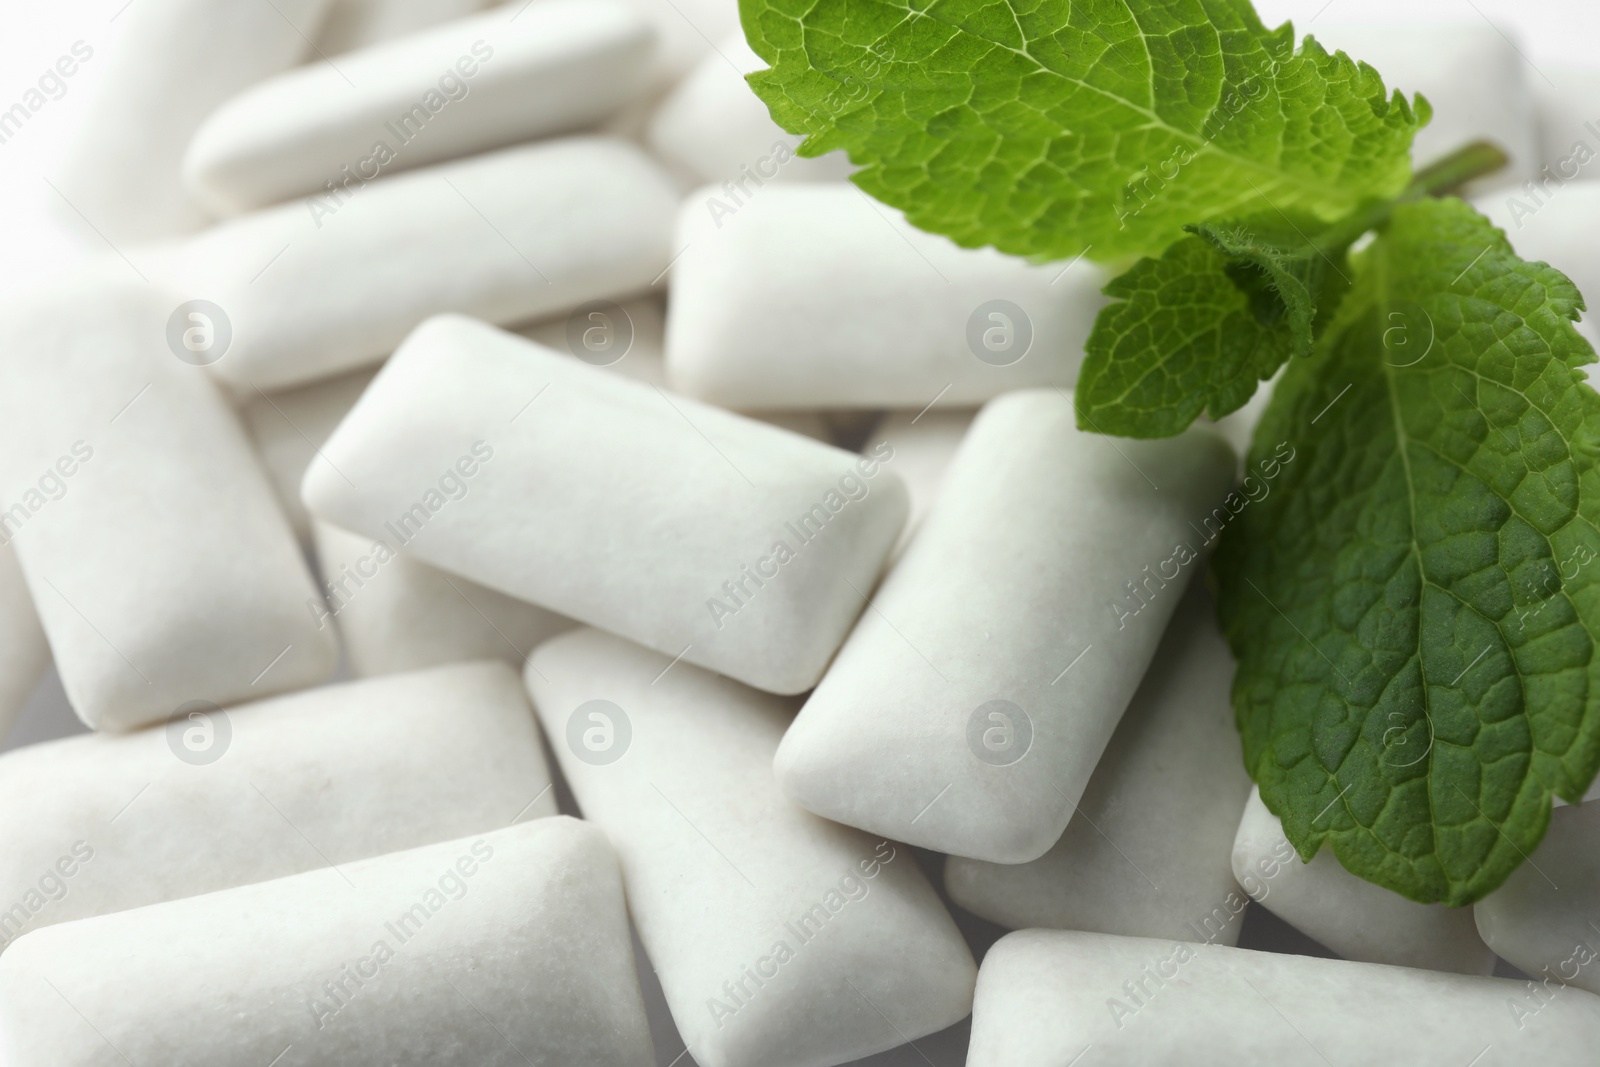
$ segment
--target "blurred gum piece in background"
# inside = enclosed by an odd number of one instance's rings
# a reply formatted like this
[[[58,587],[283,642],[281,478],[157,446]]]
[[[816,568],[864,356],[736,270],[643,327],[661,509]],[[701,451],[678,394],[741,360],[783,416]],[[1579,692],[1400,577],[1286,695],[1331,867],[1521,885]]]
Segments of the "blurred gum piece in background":
[[[719,42],[715,52],[705,57],[663,100],[648,123],[646,138],[652,152],[682,170],[695,185],[742,179],[753,172],[761,180],[842,181],[854,170],[842,149],[818,158],[800,158],[793,151],[803,138],[786,132],[772,120],[766,106],[751,90],[743,75],[768,67],[738,33]],[[787,151],[774,151],[781,144]]]
[[[311,522],[298,493],[305,474],[322,446],[374,377],[378,368],[366,368],[274,393],[252,391],[237,410],[276,493],[280,505],[303,543],[311,542]]]
[[[603,119],[642,89],[655,31],[621,0],[542,0],[519,9],[512,4],[339,57],[337,64],[310,65],[258,83],[212,112],[195,135],[184,162],[184,176],[192,192],[219,213],[234,214],[291,198],[334,191],[353,177],[356,182],[575,129]]]
[[[485,6],[484,0],[331,0],[327,15],[315,41],[315,49],[321,55],[334,56],[410,34],[439,23],[473,14]]]
[[[174,255],[167,284],[184,292],[205,293],[230,317],[233,345],[210,369],[236,393],[248,398],[349,372],[386,359],[417,324],[434,314],[456,312],[504,324],[565,312],[591,301],[620,299],[648,288],[668,265],[676,193],[664,169],[635,146],[612,138],[586,136],[537,142],[378,180],[314,212],[298,201],[231,220],[186,242]]]
[[[908,487],[911,503],[910,515],[892,556],[897,560],[903,553],[938,498],[947,471],[977,413],[975,409],[944,410],[930,409],[921,412],[899,411],[889,413],[871,432],[870,443],[863,451],[873,453],[885,446],[893,451],[896,470]]]
[[[353,675],[361,677],[396,673],[467,660],[496,659],[518,668],[541,641],[576,625],[572,620],[396,553],[393,545],[319,522],[315,524],[315,542],[328,605],[327,619],[338,626]]]
[[[308,41],[323,19],[329,0],[135,0],[119,15],[125,22],[105,61],[108,67],[55,184],[69,207],[60,213],[66,219],[78,213],[115,244],[163,237],[197,229],[206,222],[206,211],[190,197],[180,174],[183,157],[196,130],[225,100],[262,79],[292,67],[310,52]]]
[[[1533,77],[1532,84],[1537,108],[1542,170],[1534,180],[1534,190],[1549,196],[1548,181],[1553,178],[1557,186],[1570,181],[1591,181],[1600,177],[1600,69],[1567,65],[1543,65],[1544,77]]]
[[[7,734],[49,666],[51,658],[47,642],[14,552],[8,543],[13,532],[8,524],[0,525],[0,744],[4,743]]]
[[[568,352],[586,362],[662,388],[667,387],[664,363],[664,338],[666,311],[664,285],[661,292],[621,299],[611,306],[609,301],[590,301],[570,312],[513,327],[514,333],[559,352]]]

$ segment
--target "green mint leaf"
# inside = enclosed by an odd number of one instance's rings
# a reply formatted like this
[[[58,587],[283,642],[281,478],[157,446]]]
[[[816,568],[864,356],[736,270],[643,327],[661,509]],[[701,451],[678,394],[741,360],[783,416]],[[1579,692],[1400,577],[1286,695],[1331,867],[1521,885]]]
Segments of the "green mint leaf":
[[[1318,328],[1329,319],[1348,284],[1347,252],[1338,246],[1325,251],[1307,233],[1324,233],[1314,222],[1283,217],[1251,223],[1189,227],[1196,235],[1172,244],[1159,259],[1142,259],[1103,290],[1114,302],[1101,310],[1089,339],[1075,397],[1080,427],[1101,433],[1144,438],[1180,434],[1204,411],[1216,419],[1238,409],[1293,355],[1310,356]]]
[[[1088,342],[1074,397],[1079,427],[1099,433],[1142,438],[1173,436],[1183,431],[1207,408],[1215,418],[1238,409],[1250,399],[1261,381],[1277,371],[1293,348],[1292,330],[1284,314],[1274,322],[1263,322],[1247,293],[1227,275],[1228,260],[1215,246],[1197,235],[1175,242],[1159,259],[1142,259],[1103,290],[1116,301],[1101,309]]]
[[[772,68],[747,77],[780,126],[805,135],[803,156],[844,148],[860,169],[852,179],[871,195],[905,212],[912,223],[969,247],[991,244],[1006,252],[1038,258],[1065,258],[1087,253],[1097,260],[1161,253],[1192,221],[1251,216],[1278,209],[1328,220],[1349,214],[1365,200],[1395,196],[1408,181],[1410,142],[1430,113],[1425,101],[1388,93],[1378,72],[1306,39],[1297,51],[1291,24],[1268,31],[1247,0],[1083,0],[1007,6],[979,0],[945,0],[916,9],[908,0],[741,0],[742,20],[750,45]]]
[[[1225,226],[1206,224],[1189,228],[1217,248],[1227,258],[1226,274],[1250,298],[1251,308],[1263,325],[1284,321],[1289,329],[1292,355],[1306,357],[1312,354],[1316,335],[1322,324],[1330,320],[1349,285],[1346,241],[1325,249],[1318,240],[1326,233],[1309,220],[1296,222],[1286,217]]]
[[[1309,858],[1327,840],[1348,870],[1416,900],[1466,905],[1492,891],[1534,850],[1548,823],[1552,794],[1576,802],[1600,766],[1600,499],[1600,399],[1578,370],[1596,357],[1572,326],[1583,306],[1576,288],[1557,269],[1519,260],[1502,234],[1459,200],[1402,203],[1372,246],[1352,259],[1354,285],[1312,360],[1291,361],[1255,438],[1250,470],[1215,561],[1223,625],[1239,663],[1234,696],[1248,767],[1300,853]]]

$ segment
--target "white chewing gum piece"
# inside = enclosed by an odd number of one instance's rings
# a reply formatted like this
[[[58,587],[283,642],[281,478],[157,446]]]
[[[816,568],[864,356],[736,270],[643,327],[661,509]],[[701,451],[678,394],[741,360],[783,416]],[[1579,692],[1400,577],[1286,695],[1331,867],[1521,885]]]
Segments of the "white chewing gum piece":
[[[180,167],[191,139],[204,120],[234,94],[303,60],[328,6],[328,0],[140,0],[112,16],[120,23],[120,35],[112,49],[96,49],[99,38],[74,47],[69,58],[82,63],[105,63],[107,67],[55,180],[68,209],[61,214],[74,221],[78,212],[112,244],[153,239],[191,231],[205,224],[207,213],[185,189]]]
[[[565,314],[515,326],[512,331],[558,352],[568,352],[592,366],[601,367],[658,387],[667,388],[664,361],[665,301],[662,296],[650,295],[610,302],[592,301]]]
[[[1549,828],[1528,863],[1517,869],[1500,888],[1473,906],[1477,930],[1493,950],[1544,986],[1536,993],[1516,998],[1513,1013],[1528,1020],[1530,1027],[1552,990],[1561,997],[1564,984],[1600,994],[1600,830],[1600,804],[1589,802],[1557,808],[1552,814]]]
[[[911,501],[909,518],[894,551],[895,560],[902,554],[937,499],[947,470],[976,415],[976,410],[891,412],[871,434],[871,443],[864,450],[868,455],[885,446],[893,452],[895,469],[907,486]]]
[[[386,365],[309,470],[302,496],[314,515],[424,562],[768,691],[793,694],[812,688],[858,614],[907,515],[905,488],[883,464],[612,374],[462,316],[440,316],[420,326]]]
[[[1238,828],[1232,854],[1233,873],[1252,899],[1294,927],[1349,960],[1486,976],[1494,969],[1494,955],[1477,934],[1470,909],[1417,903],[1348,872],[1326,844],[1309,863],[1303,862],[1283,832],[1280,820],[1267,807],[1253,787]]]
[[[325,617],[336,622],[353,674],[357,677],[391,674],[470,660],[497,659],[519,669],[533,649],[547,639],[576,625],[572,620],[408,558],[373,540],[318,521],[315,525],[315,545],[325,585]]]
[[[1391,94],[1397,90],[1426,97],[1433,109],[1433,119],[1417,133],[1411,154],[1419,169],[1474,141],[1488,140],[1507,152],[1512,162],[1504,169],[1470,184],[1475,191],[1517,185],[1536,175],[1541,164],[1534,99],[1530,87],[1530,69],[1522,46],[1486,18],[1466,8],[1449,18],[1419,18],[1401,7],[1397,22],[1337,22],[1333,19],[1318,20],[1313,36],[1329,51],[1339,49],[1378,70]]]
[[[1042,388],[1007,394],[981,410],[950,467],[938,500],[788,732],[776,758],[776,771],[789,797],[818,815],[939,851],[1002,864],[1038,859],[1060,838],[1188,583],[1201,568],[1207,540],[1199,524],[1229,490],[1237,460],[1221,438],[1196,428],[1170,439],[1142,441],[1109,438],[1077,429],[1071,394]]]
[[[519,1064],[649,1067],[653,1058],[615,857],[601,833],[576,819],[552,818],[285,878],[62,925],[30,935],[0,959],[0,1057],[11,1067],[98,1067],[114,1062],[186,1067],[334,1064],[346,1067],[482,1067]]]
[[[220,214],[234,214],[297,197],[325,197],[352,176],[358,181],[586,127],[605,117],[641,90],[655,33],[629,6],[616,0],[544,0],[531,4],[509,4],[340,57],[335,63],[309,65],[257,84],[217,109],[196,133],[184,161],[184,178],[193,193]]]
[[[237,410],[267,473],[279,503],[303,543],[311,541],[311,522],[298,493],[306,472],[322,446],[374,377],[377,368],[365,368],[348,374],[321,380],[298,388],[269,393],[254,391]]]
[[[1042,858],[1027,864],[1007,865],[950,857],[945,866],[945,885],[954,901],[971,912],[1013,929],[1044,927],[1232,945],[1237,941],[1248,899],[1235,882],[1229,859],[1239,812],[1251,785],[1243,766],[1230,696],[1234,664],[1217,624],[1212,599],[1198,580],[1192,583],[1171,622],[1139,689],[1105,751],[1063,836]]]
[[[1233,948],[1091,933],[1033,930],[1010,934],[989,949],[979,976],[967,1067],[1061,1067],[1078,1057],[1086,1067],[1235,1067],[1242,1064],[1306,1067],[1358,1064],[1368,1067],[1407,1067],[1434,1063],[1479,1067],[1578,1067],[1592,1063],[1600,1035],[1600,998],[1575,990],[1561,992],[1537,1019],[1520,1026],[1506,1006],[1524,996],[1523,982]]]
[[[7,526],[52,649],[68,697],[82,721],[94,728],[127,729],[166,719],[194,699],[228,704],[314,684],[333,672],[338,642],[329,629],[319,630],[304,604],[318,594],[295,538],[233,412],[184,344],[204,327],[172,297],[126,274],[125,265],[115,260],[51,283],[0,310],[0,358],[8,388],[0,392],[0,501],[8,501]]]
[[[710,185],[688,195],[679,214],[667,341],[668,376],[682,393],[735,409],[881,407],[920,409],[934,403],[974,406],[1010,389],[1074,385],[1092,322],[1103,303],[1104,273],[1092,264],[1039,265],[989,249],[963,249],[942,237],[917,229],[849,183],[748,183],[735,188]]]
[[[1590,181],[1600,178],[1600,109],[1600,70],[1593,66],[1541,64],[1541,68],[1549,77],[1549,83],[1542,77],[1530,77],[1538,119],[1541,170],[1534,180],[1535,198],[1525,190],[1506,189],[1500,196],[1519,199],[1526,209],[1534,209],[1572,180]]]
[[[512,332],[559,352],[568,352],[584,362],[671,392],[664,365],[665,298],[651,295],[626,299],[617,303],[592,301],[566,315],[512,327]],[[878,418],[876,413],[852,410],[839,412],[795,411],[751,413],[748,417],[853,451],[868,427]]]
[[[286,205],[225,223],[187,243],[173,269],[172,287],[221,305],[233,324],[233,347],[211,368],[232,390],[250,397],[347,372],[385,359],[416,325],[435,313],[456,312],[503,324],[543,317],[647,289],[668,266],[676,194],[668,174],[636,147],[610,138],[581,137],[515,148],[371,183],[322,216],[303,204]]]
[[[0,543],[0,742],[1,744],[51,663],[50,650],[14,552],[8,544]]]
[[[44,926],[261,881],[507,826],[515,819],[555,815],[556,807],[533,715],[515,673],[503,664],[480,662],[316,689],[222,710],[198,703],[172,724],[119,735],[90,734],[33,745],[0,755],[0,807],[11,813],[0,829],[0,947]]]
[[[629,0],[631,7],[656,30],[658,43],[650,63],[650,92],[659,95],[670,89],[707,57],[715,54],[717,42],[741,31],[738,4],[733,0]]]
[[[707,56],[665,97],[650,119],[644,135],[653,153],[680,168],[696,183],[719,184],[725,180],[737,181],[752,173],[760,180],[845,181],[854,169],[841,149],[816,158],[801,158],[793,151],[803,138],[788,133],[773,121],[765,104],[754,94],[743,75],[768,69],[739,32],[720,41],[715,52]]]
[[[402,37],[441,23],[475,14],[487,5],[481,0],[333,0],[315,41],[315,48],[322,55],[335,56]]]
[[[975,970],[970,951],[909,849],[817,818],[793,806],[779,792],[770,774],[771,758],[795,704],[587,628],[546,642],[531,658],[524,676],[548,736],[584,814],[604,830],[619,852],[633,917],[685,1044],[700,1067],[829,1067],[902,1044],[952,1025],[969,1013]]]

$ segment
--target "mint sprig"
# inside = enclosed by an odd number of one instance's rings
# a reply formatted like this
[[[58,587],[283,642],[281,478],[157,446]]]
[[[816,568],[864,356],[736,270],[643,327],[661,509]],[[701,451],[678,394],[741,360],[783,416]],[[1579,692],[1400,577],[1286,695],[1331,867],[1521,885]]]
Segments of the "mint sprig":
[[[1218,549],[1219,611],[1239,665],[1234,697],[1248,767],[1297,848],[1309,858],[1326,839],[1347,868],[1414,899],[1466,905],[1495,888],[1530,854],[1548,825],[1552,793],[1576,802],[1600,765],[1600,717],[1590,711],[1600,690],[1600,564],[1599,489],[1591,443],[1600,431],[1600,400],[1578,370],[1596,357],[1572,326],[1583,303],[1559,270],[1519,260],[1502,234],[1462,201],[1452,199],[1401,204],[1376,240],[1350,264],[1355,284],[1313,359],[1291,361],[1258,430],[1252,460],[1287,440],[1297,452],[1270,494],[1243,510]]]
[[[1600,764],[1600,400],[1579,369],[1596,357],[1573,327],[1584,303],[1558,269],[1519,259],[1503,235],[1461,201],[1441,196],[1505,160],[1492,146],[1474,145],[1413,176],[1408,150],[1430,106],[1389,91],[1373,68],[1261,24],[1247,0],[1066,0],[1047,6],[951,0],[916,9],[906,0],[740,0],[746,35],[772,69],[748,77],[780,125],[807,136],[802,155],[844,148],[860,169],[853,180],[927,231],[1040,259],[1138,260],[1107,287],[1075,395],[1083,428],[1135,437],[1168,436],[1244,405],[1261,381],[1283,371],[1249,457],[1253,468],[1270,462],[1279,477],[1227,526],[1213,565],[1221,618],[1239,665],[1233,696],[1248,768],[1303,857],[1328,843],[1348,870],[1414,899],[1467,905],[1497,887],[1543,837],[1554,796],[1578,800]]]

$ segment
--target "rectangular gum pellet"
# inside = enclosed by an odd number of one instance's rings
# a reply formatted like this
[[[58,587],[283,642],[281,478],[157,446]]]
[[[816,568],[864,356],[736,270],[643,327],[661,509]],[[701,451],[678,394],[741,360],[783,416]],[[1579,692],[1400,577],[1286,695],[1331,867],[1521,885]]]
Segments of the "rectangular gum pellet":
[[[321,682],[334,669],[338,643],[329,631],[318,631],[303,604],[316,592],[304,558],[240,426],[187,344],[217,339],[214,309],[185,304],[133,277],[121,260],[108,260],[68,281],[52,281],[0,311],[0,355],[7,384],[0,397],[0,525],[11,538],[72,706],[94,728],[126,729],[166,719],[193,699],[228,704]]]
[[[1009,935],[991,948],[979,974],[968,1067],[1060,1067],[1075,1060],[1104,1067],[1236,1067],[1243,1063],[1282,1067],[1457,1065],[1479,1067],[1581,1067],[1592,1064],[1600,1035],[1600,999],[1575,989],[1561,991],[1522,1026],[1508,1006],[1524,998],[1524,982],[1234,948],[1079,932],[1029,930]]]
[[[183,186],[180,163],[193,135],[207,117],[229,97],[261,79],[290,68],[310,52],[309,41],[327,10],[328,0],[141,0],[114,15],[120,25],[115,47],[105,47],[101,35],[76,43],[59,69],[81,78],[80,66],[107,66],[56,180],[62,198],[93,226],[115,244],[189,232],[204,224],[208,215]]]
[[[647,92],[658,97],[673,87],[699,62],[716,53],[718,41],[740,30],[739,6],[716,0],[632,0],[632,6],[657,32],[657,46],[651,58]]]
[[[470,15],[487,6],[480,0],[333,0],[316,39],[315,46],[323,55],[334,56],[419,31],[435,24]]]
[[[319,689],[226,709],[195,703],[172,724],[121,735],[88,735],[25,747],[0,757],[0,807],[10,813],[0,832],[0,948],[43,926],[246,884],[452,838],[556,812],[549,775],[527,700],[514,671],[500,663],[472,663]]]
[[[524,675],[542,722],[585,816],[606,832],[620,854],[633,915],[686,1046],[701,1067],[823,1067],[857,1059],[955,1024],[968,1013],[974,970],[970,952],[909,849],[817,818],[787,803],[772,781],[769,762],[794,704],[587,628],[553,639],[534,653]]]
[[[597,829],[559,816],[293,876],[52,927],[24,938],[0,960],[0,1059],[10,1067],[101,1067],[110,1063],[191,1067],[339,1064],[343,1067],[546,1064],[592,1067],[648,1067],[653,1061],[615,855]]]
[[[938,851],[998,863],[1024,863],[1042,856],[1060,838],[1188,583],[1203,567],[1209,538],[1201,524],[1232,484],[1236,458],[1221,438],[1198,428],[1166,440],[1119,440],[1077,429],[1071,394],[1041,389],[1013,392],[988,404],[967,431],[933,507],[786,735],[775,761],[787,795],[818,815]]]
[[[668,265],[676,191],[665,171],[635,147],[611,138],[578,137],[513,148],[373,182],[324,207],[298,202],[235,219],[194,238],[178,250],[168,283],[189,297],[208,299],[222,308],[232,324],[232,345],[211,368],[232,390],[251,396],[335,375],[385,359],[414,326],[435,313],[459,312],[499,323],[513,323],[570,310],[585,302],[618,298],[648,287]]]
[[[1515,870],[1500,888],[1473,907],[1476,928],[1493,951],[1534,978],[1509,1007],[1514,1016],[1534,1026],[1553,990],[1562,995],[1565,986],[1600,994],[1600,872],[1600,802],[1590,799],[1578,804],[1561,806],[1552,812],[1548,830],[1528,863]]]
[[[460,316],[431,319],[408,338],[324,448],[326,459],[309,470],[302,495],[314,515],[443,569],[769,691],[798,694],[814,685],[863,603],[906,517],[907,498],[888,457],[859,456],[623,378]]]
[[[905,411],[891,412],[871,431],[866,453],[887,444],[894,452],[897,471],[907,486],[911,502],[909,517],[893,555],[896,560],[903,554],[937,497],[949,466],[976,414],[973,409],[949,411],[932,410],[920,413]]]
[[[1329,842],[1308,862],[1302,862],[1283,831],[1280,821],[1264,804],[1257,789],[1252,789],[1238,826],[1231,854],[1235,876],[1252,899],[1281,919],[1346,959],[1476,975],[1491,973],[1495,956],[1478,935],[1470,908],[1418,903],[1349,872],[1337,859]],[[1402,745],[1387,751],[1405,753]],[[1411,756],[1394,759],[1398,765]]]
[[[1065,832],[1045,856],[1026,864],[995,864],[951,856],[945,864],[945,884],[953,899],[969,911],[1013,929],[1041,927],[1232,944],[1237,940],[1248,899],[1235,881],[1229,860],[1238,816],[1249,789],[1230,700],[1234,663],[1217,625],[1214,606],[1201,581],[1192,582],[1153,657],[1151,665],[1097,766]]]
[[[1600,96],[1600,68],[1589,64],[1553,63],[1540,66],[1550,77],[1549,81],[1539,77],[1528,78],[1534,99],[1539,137],[1538,163],[1565,181],[1580,176],[1592,179],[1588,164],[1592,162],[1600,145],[1589,125],[1595,122],[1591,102]],[[1526,211],[1539,206],[1517,196]],[[1494,199],[1506,200],[1505,193]],[[1565,270],[1566,262],[1551,260],[1560,263]],[[1508,228],[1517,237],[1514,226]]]
[[[353,175],[357,181],[589,126],[604,118],[642,88],[655,34],[632,8],[618,0],[545,0],[536,4],[509,4],[346,55],[334,63],[311,64],[256,84],[218,108],[197,131],[183,162],[189,189],[220,213],[231,214],[296,197],[317,195]]]
[[[542,641],[576,625],[567,618],[392,552],[381,542],[319,522],[315,529],[315,543],[326,595],[307,605],[321,623],[337,626],[353,673],[360,677],[422,669],[441,664],[478,659],[498,659],[518,668]]]
[[[747,193],[763,187],[766,180],[844,181],[854,169],[842,148],[816,158],[799,158],[794,151],[800,140],[773,121],[765,104],[751,90],[744,76],[767,69],[768,64],[751,49],[742,30],[716,41],[715,48],[679,81],[652,112],[643,135],[652,152],[700,181],[715,185],[725,180],[743,182]],[[713,194],[731,207],[725,189]]]
[[[303,543],[311,541],[311,522],[299,495],[299,486],[318,451],[359,397],[376,372],[376,368],[366,368],[332,378],[323,379],[298,388],[271,393],[257,393],[238,407],[237,411],[270,480],[279,503]]]
[[[569,352],[592,364],[662,388],[667,388],[663,355],[666,310],[664,294],[650,294],[617,301],[616,309],[586,308],[509,327],[512,332],[559,352]]]
[[[1011,389],[1073,385],[1106,278],[1092,263],[1041,266],[988,249],[962,249],[944,237],[918,230],[847,182],[827,182],[708,187],[689,194],[679,214],[666,354],[669,379],[684,394],[734,409],[877,407],[921,409],[933,403],[976,405]]]

